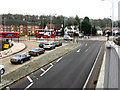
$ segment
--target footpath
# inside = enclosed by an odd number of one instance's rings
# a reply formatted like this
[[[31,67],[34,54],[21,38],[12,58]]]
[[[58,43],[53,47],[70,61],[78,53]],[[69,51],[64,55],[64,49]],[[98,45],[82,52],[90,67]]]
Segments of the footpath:
[[[97,85],[96,88],[96,90],[99,90],[100,88],[104,89],[105,88],[116,90],[120,89],[120,85],[119,80],[120,80],[119,71],[120,71],[119,69],[120,65],[119,67],[120,61],[120,46],[116,45],[113,41],[107,41],[106,44],[106,48],[104,57],[100,72]]]
[[[14,45],[10,48],[6,50],[0,52],[1,56],[1,59],[9,56],[19,52],[25,49],[26,47],[27,46],[23,43],[12,42],[13,44]]]

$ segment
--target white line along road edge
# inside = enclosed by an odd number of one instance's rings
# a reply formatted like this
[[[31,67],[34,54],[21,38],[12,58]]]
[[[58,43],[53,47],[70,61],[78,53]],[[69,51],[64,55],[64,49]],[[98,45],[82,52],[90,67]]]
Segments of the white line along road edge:
[[[89,79],[90,79],[90,77],[96,64],[101,51],[102,47],[101,45],[100,50],[95,61],[93,66],[87,79],[84,85],[82,90],[84,90],[85,89]]]

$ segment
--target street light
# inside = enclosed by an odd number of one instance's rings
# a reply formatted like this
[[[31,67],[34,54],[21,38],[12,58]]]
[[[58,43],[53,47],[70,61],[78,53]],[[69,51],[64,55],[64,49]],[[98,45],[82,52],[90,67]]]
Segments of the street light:
[[[112,42],[113,40],[113,28],[114,24],[113,26],[114,20],[114,0],[112,0]],[[104,1],[106,0],[102,0],[100,1]]]

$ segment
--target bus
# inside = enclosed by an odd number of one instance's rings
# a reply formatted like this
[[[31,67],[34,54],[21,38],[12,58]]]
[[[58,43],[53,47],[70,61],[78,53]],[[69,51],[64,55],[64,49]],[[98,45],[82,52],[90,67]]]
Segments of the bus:
[[[0,37],[3,38],[20,38],[20,36],[19,32],[0,32]]]
[[[55,30],[53,29],[35,29],[35,37],[40,38],[51,38],[49,37],[54,38],[55,38]]]

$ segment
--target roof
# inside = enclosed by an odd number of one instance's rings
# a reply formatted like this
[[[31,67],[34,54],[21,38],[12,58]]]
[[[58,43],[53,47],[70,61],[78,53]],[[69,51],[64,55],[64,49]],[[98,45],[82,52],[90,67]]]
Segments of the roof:
[[[49,28],[47,29],[54,29],[55,27],[55,25],[53,24],[47,24],[45,25]]]

